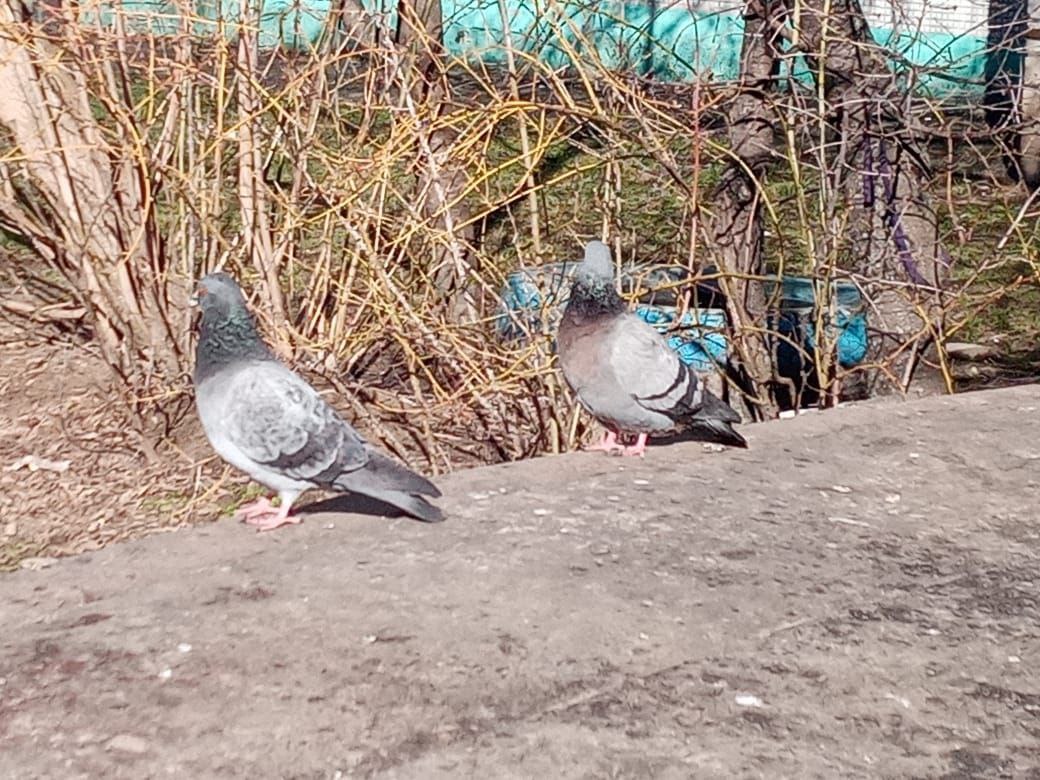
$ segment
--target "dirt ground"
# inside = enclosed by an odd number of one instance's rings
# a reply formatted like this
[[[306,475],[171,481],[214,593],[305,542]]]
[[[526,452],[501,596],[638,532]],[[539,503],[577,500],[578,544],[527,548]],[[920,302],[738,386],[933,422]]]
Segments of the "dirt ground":
[[[94,550],[112,542],[211,519],[245,489],[244,480],[225,469],[205,444],[194,415],[188,415],[178,440],[169,440],[150,458],[142,451],[141,440],[127,426],[122,404],[113,394],[110,374],[100,359],[85,348],[70,345],[26,343],[8,339],[11,333],[0,332],[0,495],[0,571],[45,558]]]
[[[1040,778],[1040,387],[1026,387],[903,403],[869,404],[747,428],[751,450],[713,452],[696,443],[654,448],[643,461],[583,453],[460,472],[440,480],[449,519],[439,526],[342,512],[342,500],[319,504],[303,525],[260,536],[229,520],[160,534],[0,577],[0,777],[557,778],[817,777]]]

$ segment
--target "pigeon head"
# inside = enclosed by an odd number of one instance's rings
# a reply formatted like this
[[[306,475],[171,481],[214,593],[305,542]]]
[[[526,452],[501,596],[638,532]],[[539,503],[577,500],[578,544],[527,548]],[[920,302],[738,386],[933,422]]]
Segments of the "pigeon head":
[[[204,317],[216,315],[223,318],[240,309],[245,309],[246,305],[241,289],[235,280],[229,275],[223,272],[214,272],[199,280],[196,292],[197,301]]]
[[[614,265],[609,248],[601,241],[593,240],[586,245],[584,259],[576,271],[565,316],[579,320],[625,312],[625,306],[615,287],[614,280]]]
[[[196,383],[215,373],[225,366],[244,359],[271,359],[271,353],[261,339],[240,287],[232,277],[221,271],[204,276],[199,282],[196,292],[197,301],[202,313],[200,333],[196,353]]]
[[[614,265],[609,247],[600,240],[592,240],[586,244],[584,252],[584,259],[577,272],[578,277],[590,283],[604,283],[613,284],[614,272]]]

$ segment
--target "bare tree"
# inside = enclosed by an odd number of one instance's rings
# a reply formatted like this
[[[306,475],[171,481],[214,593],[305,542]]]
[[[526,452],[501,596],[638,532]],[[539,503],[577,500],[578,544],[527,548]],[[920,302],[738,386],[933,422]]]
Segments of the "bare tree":
[[[774,416],[777,407],[768,390],[773,377],[772,361],[765,336],[766,302],[763,286],[757,281],[764,274],[762,212],[764,204],[762,184],[776,155],[774,137],[777,72],[781,54],[780,20],[770,19],[768,15],[784,12],[779,5],[750,2],[745,6],[739,91],[731,101],[726,112],[731,155],[711,198],[712,206],[706,213],[706,228],[718,266],[727,273],[728,312],[736,338],[734,356],[751,381],[744,388],[752,393],[743,405],[760,419]]]
[[[156,224],[154,183],[146,173],[146,150],[137,148],[138,156],[110,154],[109,138],[93,116],[84,77],[47,36],[23,0],[3,0],[0,9],[0,121],[16,151],[0,158],[0,226],[27,242],[53,271],[61,275],[86,311],[102,352],[132,395],[151,384],[157,373],[164,384],[184,370],[187,333],[174,325],[174,309],[188,299],[184,285],[170,284],[163,240]],[[124,84],[112,77],[110,98],[121,100]]]
[[[874,42],[857,0],[810,1],[795,7],[776,0],[751,0],[746,7],[739,93],[727,110],[731,158],[715,194],[716,213],[710,231],[723,268],[738,280],[732,284],[731,314],[745,339],[738,355],[756,387],[767,388],[777,381],[769,355],[764,293],[752,279],[762,276],[762,186],[772,161],[781,157],[774,144],[774,127],[788,126],[800,141],[788,154],[813,158],[821,180],[819,186],[837,195],[829,218],[845,228],[814,244],[813,267],[832,268],[832,255],[840,258],[843,269],[859,278],[872,304],[877,335],[874,346],[880,388],[906,390],[921,350],[940,328],[939,296],[948,274],[949,259],[938,238],[938,220],[924,189],[930,173],[925,151],[908,130],[904,117],[908,99],[890,66],[887,52]],[[780,60],[803,56],[817,85],[811,93],[795,86],[782,97],[774,91]],[[760,389],[756,402],[770,408]],[[789,47],[787,55],[780,52],[781,41]]]
[[[398,22],[393,43],[401,56],[396,74],[409,115],[416,125],[414,129],[419,155],[419,196],[422,212],[431,223],[442,231],[442,240],[435,242],[430,274],[438,288],[449,299],[456,314],[466,313],[471,319],[477,313],[468,291],[474,231],[464,196],[468,181],[465,169],[452,156],[457,135],[448,116],[450,101],[450,88],[443,62],[443,18],[440,0],[403,0],[398,5]]]

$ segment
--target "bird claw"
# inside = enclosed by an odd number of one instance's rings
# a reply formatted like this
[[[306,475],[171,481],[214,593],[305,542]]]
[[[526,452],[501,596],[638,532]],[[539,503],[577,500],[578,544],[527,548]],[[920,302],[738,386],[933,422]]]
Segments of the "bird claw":
[[[610,455],[623,454],[626,448],[622,444],[618,443],[616,434],[611,431],[607,431],[604,435],[603,439],[598,443],[584,447],[584,451],[604,451]]]
[[[239,521],[256,527],[258,532],[270,531],[287,524],[298,524],[302,522],[300,518],[288,516],[290,506],[277,507],[273,506],[269,498],[263,497],[251,503],[240,508],[234,517]]]
[[[284,525],[298,524],[302,524],[302,519],[298,517],[286,516],[282,517],[280,513],[275,516],[266,520],[262,518],[255,520],[245,520],[248,524],[256,526],[258,533],[268,532],[276,529]]]
[[[278,512],[277,508],[273,507],[268,497],[262,497],[254,501],[239,508],[235,514],[235,518],[243,522],[251,522],[253,518],[260,517]]]
[[[599,444],[591,445],[584,447],[584,451],[603,451],[610,455],[619,455],[623,454],[627,448],[619,444],[607,445],[601,443]]]
[[[635,456],[644,457],[646,449],[647,435],[645,434],[639,434],[636,443],[633,445],[624,447],[622,454],[624,456]]]
[[[647,436],[646,434],[639,434],[637,441],[634,445],[626,446],[618,442],[616,434],[608,431],[600,443],[584,447],[588,451],[601,450],[606,452],[610,455],[631,456],[641,456],[645,456]]]

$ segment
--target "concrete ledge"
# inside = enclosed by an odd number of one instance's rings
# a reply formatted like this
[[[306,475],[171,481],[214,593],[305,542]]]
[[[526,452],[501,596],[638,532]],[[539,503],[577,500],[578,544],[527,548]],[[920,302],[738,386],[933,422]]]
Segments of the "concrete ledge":
[[[867,404],[746,429],[752,449],[715,453],[695,443],[653,448],[644,461],[581,453],[459,473],[441,481],[449,520],[439,526],[332,512],[311,515],[303,526],[261,536],[229,521],[115,546],[38,571],[0,577],[0,776],[7,777],[711,777],[1033,776],[1040,766],[1040,387],[1030,386],[908,403]]]

